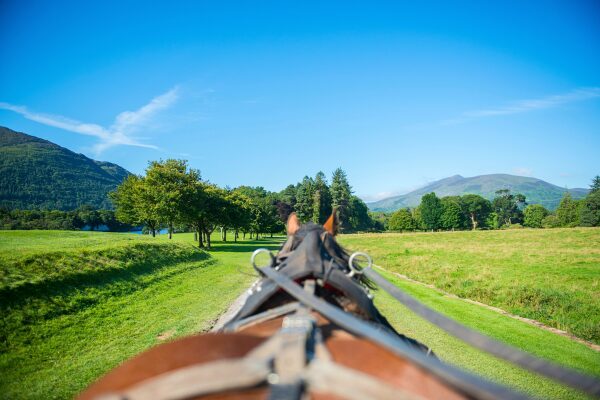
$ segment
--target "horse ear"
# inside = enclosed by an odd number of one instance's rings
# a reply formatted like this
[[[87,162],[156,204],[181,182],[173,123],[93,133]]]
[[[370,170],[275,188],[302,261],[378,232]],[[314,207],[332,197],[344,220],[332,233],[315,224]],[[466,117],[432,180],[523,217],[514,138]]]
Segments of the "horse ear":
[[[300,223],[295,212],[293,212],[289,215],[287,223],[287,233],[289,236],[293,235],[297,232],[300,227]]]
[[[328,219],[323,226],[325,230],[333,236],[337,235],[338,228],[339,222],[338,224],[337,208],[334,208],[334,209],[331,215]]]

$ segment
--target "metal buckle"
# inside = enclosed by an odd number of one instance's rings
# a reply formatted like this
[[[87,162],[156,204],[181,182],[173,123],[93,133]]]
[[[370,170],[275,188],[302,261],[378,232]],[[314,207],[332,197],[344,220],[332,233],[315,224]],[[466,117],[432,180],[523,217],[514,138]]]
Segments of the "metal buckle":
[[[265,248],[259,248],[253,252],[251,256],[251,260],[250,260],[254,269],[260,274],[262,274],[260,268],[267,267],[273,265],[275,258],[271,252],[271,251]],[[271,261],[271,263],[267,265],[261,266],[260,267],[256,265],[255,260],[255,259],[259,254],[265,252],[269,254]]]
[[[366,268],[367,269],[372,267],[373,263],[372,264],[372,259],[369,254],[362,252],[354,252],[350,257],[348,263],[350,270],[347,274],[348,277],[352,277],[355,275],[360,275],[364,272],[360,269],[354,266],[354,259],[358,256],[364,257],[367,260],[368,264]]]

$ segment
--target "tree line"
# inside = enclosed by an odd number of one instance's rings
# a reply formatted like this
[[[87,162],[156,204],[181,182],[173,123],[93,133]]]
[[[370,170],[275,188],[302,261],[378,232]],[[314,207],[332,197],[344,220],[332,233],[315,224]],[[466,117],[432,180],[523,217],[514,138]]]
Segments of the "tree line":
[[[51,210],[22,210],[16,209],[0,208],[0,229],[9,230],[80,230],[84,229],[91,230],[103,229],[118,232],[126,232],[133,228],[131,225],[122,223],[116,219],[114,210],[97,210],[88,204],[71,211]]]
[[[494,199],[490,201],[478,195],[468,194],[461,196],[447,196],[440,198],[434,193],[428,193],[422,197],[420,205],[412,209],[408,208],[401,209],[391,214],[381,213],[372,213],[372,217],[384,226],[385,230],[398,231],[488,229],[513,228],[524,226],[534,228],[570,227],[581,226],[600,226],[600,176],[596,176],[593,180],[589,192],[585,198],[578,200],[573,199],[570,193],[566,191],[555,212],[551,212],[539,204],[528,204],[524,195],[511,193],[509,189],[497,190]]]
[[[499,190],[491,201],[474,194],[440,197],[434,193],[424,194],[418,207],[401,209],[393,213],[369,212],[365,203],[354,194],[345,172],[340,167],[334,171],[330,183],[322,171],[311,177],[306,176],[298,183],[289,185],[280,192],[270,192],[261,187],[240,186],[236,188],[223,188],[202,179],[199,171],[189,167],[186,160],[151,161],[144,175],[130,175],[108,196],[116,210],[96,210],[90,206],[84,206],[72,211],[44,210],[13,210],[0,207],[0,229],[52,229],[71,230],[104,228],[113,231],[126,231],[142,226],[144,232],[154,235],[163,228],[168,228],[170,238],[173,232],[194,232],[199,247],[210,247],[211,234],[218,229],[226,242],[229,231],[236,241],[240,235],[256,237],[284,232],[284,224],[291,212],[296,212],[301,222],[311,221],[323,224],[334,208],[338,211],[341,232],[443,230],[494,229],[525,226],[534,228],[600,226],[600,175],[594,178],[587,196],[579,200],[574,199],[566,191],[556,211],[551,212],[539,204],[528,205],[524,195],[511,193],[508,189]]]
[[[261,187],[242,186],[235,188],[222,188],[201,178],[200,172],[189,167],[186,160],[169,159],[164,161],[151,161],[143,176],[131,175],[109,195],[115,207],[116,218],[121,222],[132,225],[144,225],[146,230],[154,236],[159,229],[167,227],[170,239],[174,231],[193,231],[200,247],[210,247],[211,235],[215,230],[220,229],[222,239],[226,241],[228,231],[233,233],[234,242],[240,235],[253,237],[284,232],[284,224],[291,212],[295,211],[302,222],[311,220],[322,224],[334,208],[338,210],[342,231],[368,230],[375,227],[369,215],[367,206],[353,194],[345,172],[339,168],[334,171],[330,185],[323,173],[319,172],[314,178],[306,177],[295,185],[290,185],[280,192],[270,192]]]

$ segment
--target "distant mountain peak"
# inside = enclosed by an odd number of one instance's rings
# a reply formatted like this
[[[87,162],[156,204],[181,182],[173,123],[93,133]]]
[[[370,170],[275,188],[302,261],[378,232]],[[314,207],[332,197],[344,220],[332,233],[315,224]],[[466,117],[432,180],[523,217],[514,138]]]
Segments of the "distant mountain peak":
[[[428,184],[423,187],[405,194],[391,197],[367,204],[372,211],[393,211],[401,208],[418,206],[423,195],[434,191],[438,197],[462,195],[467,194],[477,194],[491,200],[495,195],[496,190],[509,189],[513,192],[524,194],[530,204],[541,204],[551,210],[556,208],[566,189],[549,183],[537,178],[498,173],[475,176],[466,178],[460,175],[454,175]],[[583,198],[587,193],[587,189],[568,189],[574,198]]]

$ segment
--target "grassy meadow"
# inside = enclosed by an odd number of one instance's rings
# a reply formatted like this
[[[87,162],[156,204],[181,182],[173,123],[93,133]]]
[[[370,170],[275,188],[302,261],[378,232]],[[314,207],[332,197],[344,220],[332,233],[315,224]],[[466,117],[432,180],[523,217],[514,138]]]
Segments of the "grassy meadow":
[[[248,265],[250,253],[257,247],[277,248],[278,239],[221,243],[215,236],[212,251],[206,252],[194,248],[191,234],[176,234],[171,242],[164,236],[154,238],[128,234],[46,231],[0,231],[0,392],[4,398],[70,398],[91,382],[124,360],[158,343],[195,332],[206,331],[237,295],[254,280]],[[600,265],[598,251],[599,229],[537,230],[411,234],[345,235],[339,239],[350,250],[368,250],[377,264],[456,294],[500,306],[518,314],[544,320],[526,312],[545,312],[550,320],[580,321],[568,313],[588,313],[588,321],[598,321],[598,283]],[[468,325],[506,342],[557,362],[600,376],[600,353],[565,338],[459,299],[447,297],[432,289],[388,275],[392,281],[432,307]],[[585,398],[572,391],[509,366],[464,345],[416,317],[382,292],[375,291],[376,304],[399,330],[424,342],[443,359],[543,398]],[[519,300],[521,309],[508,307],[500,301],[519,291],[517,283],[530,286],[535,293],[565,292],[553,308]],[[500,292],[494,297],[477,297],[477,287],[484,293]]]
[[[546,324],[569,332],[581,338],[600,344],[600,228],[575,228],[571,229],[538,229],[398,234],[391,233],[372,235],[348,235],[343,237],[342,243],[351,249],[366,251],[373,257],[375,263],[391,271],[400,273],[422,282],[430,284],[450,293],[498,307],[517,315],[537,320]]]

